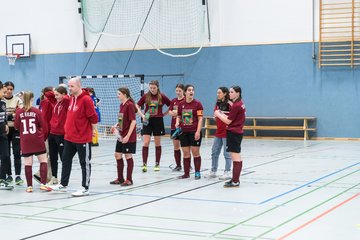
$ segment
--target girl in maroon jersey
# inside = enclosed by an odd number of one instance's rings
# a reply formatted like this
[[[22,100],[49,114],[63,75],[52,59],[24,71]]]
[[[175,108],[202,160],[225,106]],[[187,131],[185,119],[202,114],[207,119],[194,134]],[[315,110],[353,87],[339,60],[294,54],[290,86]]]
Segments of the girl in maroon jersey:
[[[240,153],[241,151],[241,144],[243,136],[243,127],[245,122],[245,118],[246,112],[244,103],[242,102],[241,89],[239,86],[234,86],[230,88],[229,96],[233,103],[228,116],[219,110],[215,110],[215,116],[228,125],[227,130],[227,151],[230,152],[231,158],[233,162],[233,175],[231,180],[225,183],[224,187],[229,188],[235,187],[239,187],[240,182],[239,179],[241,173],[242,167],[242,161]]]
[[[180,178],[190,178],[190,166],[191,152],[194,158],[195,172],[195,178],[196,180],[201,178],[200,172],[201,164],[200,148],[202,137],[201,128],[202,130],[203,111],[203,107],[199,100],[194,99],[194,85],[186,85],[184,90],[185,92],[185,100],[179,104],[178,109],[178,114],[176,122],[176,127],[181,127],[183,132],[180,136],[180,141],[183,153],[184,165],[184,175],[180,176]]]
[[[151,135],[155,136],[154,137],[155,145],[155,151],[156,161],[154,171],[159,171],[161,166],[159,166],[161,155],[161,136],[165,134],[164,122],[163,117],[168,113],[163,113],[162,110],[163,105],[170,106],[170,101],[168,97],[160,92],[159,83],[156,79],[149,82],[149,91],[144,95],[141,98],[137,103],[138,113],[142,118],[145,124],[143,124],[143,142],[144,140],[142,151],[143,164],[142,171],[147,173],[147,166],[148,152]],[[140,108],[145,104],[145,111],[143,114]]]
[[[118,122],[112,129],[113,132],[118,132],[118,139],[116,143],[115,156],[117,163],[117,170],[118,178],[110,182],[110,184],[119,184],[122,186],[129,186],[133,185],[132,175],[134,163],[132,155],[136,153],[136,115],[137,109],[133,100],[130,95],[129,89],[124,87],[118,88],[118,98],[121,102],[120,106],[120,110],[118,116]],[[123,170],[124,169],[123,154],[127,162],[127,173],[126,180],[124,179]]]
[[[176,91],[176,98],[172,99],[169,108],[169,115],[172,116],[171,123],[171,135],[169,136],[172,136],[176,130],[175,123],[176,125],[177,112],[178,106],[183,100],[184,102],[184,85],[180,83],[176,85],[175,93]],[[174,171],[181,171],[182,167],[181,166],[181,157],[180,144],[180,140],[179,136],[178,136],[173,139],[174,155],[176,166],[173,170]]]
[[[227,126],[224,122],[217,118],[215,118],[217,127],[216,130],[213,143],[211,156],[212,160],[212,165],[210,173],[207,177],[210,178],[215,178],[218,167],[219,157],[222,147],[223,149],[223,153],[225,160],[225,170],[222,176],[219,177],[220,180],[227,180],[231,178],[230,174],[231,168],[231,160],[230,153],[226,151],[226,130]],[[228,115],[230,107],[232,103],[229,99],[229,91],[227,87],[219,87],[217,91],[217,101],[215,106],[214,111],[219,110]]]
[[[50,160],[51,164],[52,177],[49,184],[58,184],[57,174],[58,170],[58,157],[59,155],[62,162],[62,157],[64,146],[64,133],[65,135],[64,127],[65,123],[70,100],[67,94],[66,88],[62,86],[59,86],[55,89],[54,93],[56,101],[57,101],[53,109],[50,124],[50,133],[48,137],[49,151]]]
[[[28,188],[25,190],[28,192],[33,192],[32,181],[32,173],[33,155],[36,155],[40,163],[40,171],[41,183],[40,190],[48,190],[46,185],[47,175],[47,163],[45,143],[45,135],[47,131],[41,112],[36,108],[31,106],[35,97],[32,92],[25,92],[23,98],[24,96],[24,107],[16,111],[16,115],[14,124],[15,128],[19,130],[20,134],[20,144],[22,156],[24,157],[25,163],[25,174],[27,182]]]

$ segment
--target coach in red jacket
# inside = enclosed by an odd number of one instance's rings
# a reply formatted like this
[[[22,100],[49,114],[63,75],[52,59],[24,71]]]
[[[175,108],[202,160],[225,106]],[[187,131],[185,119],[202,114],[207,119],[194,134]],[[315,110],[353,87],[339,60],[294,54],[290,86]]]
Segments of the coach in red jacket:
[[[56,191],[66,192],[70,176],[72,164],[72,160],[77,151],[82,171],[82,183],[83,189],[71,194],[74,196],[85,196],[89,194],[89,187],[91,171],[91,166],[90,162],[91,158],[91,143],[93,134],[97,127],[98,117],[95,111],[94,105],[89,93],[86,89],[82,89],[80,78],[73,78],[69,80],[68,85],[69,91],[71,96],[64,128],[65,132],[64,139],[64,144],[62,168],[61,180],[61,184],[52,189]]]

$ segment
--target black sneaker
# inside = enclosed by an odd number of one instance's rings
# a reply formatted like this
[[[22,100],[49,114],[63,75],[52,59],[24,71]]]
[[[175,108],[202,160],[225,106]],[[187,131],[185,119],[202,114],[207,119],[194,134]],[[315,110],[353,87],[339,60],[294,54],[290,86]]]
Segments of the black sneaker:
[[[11,185],[6,181],[6,180],[0,180],[0,190],[11,190],[15,187]]]
[[[34,180],[35,180],[40,184],[41,184],[41,180],[40,176],[39,176],[35,174],[33,176]]]
[[[13,179],[11,175],[8,175],[7,179],[6,177],[6,182],[10,184],[13,182]]]
[[[21,178],[20,176],[16,176],[15,180],[15,184],[18,185],[20,185],[24,183],[24,182]]]
[[[177,171],[181,171],[182,169],[182,167],[180,166],[176,166],[172,171],[176,172]]]
[[[195,172],[195,180],[197,180],[201,179],[201,175],[200,172]]]
[[[227,182],[225,182],[224,187],[225,188],[238,188],[240,184],[240,182],[234,182],[231,180]]]

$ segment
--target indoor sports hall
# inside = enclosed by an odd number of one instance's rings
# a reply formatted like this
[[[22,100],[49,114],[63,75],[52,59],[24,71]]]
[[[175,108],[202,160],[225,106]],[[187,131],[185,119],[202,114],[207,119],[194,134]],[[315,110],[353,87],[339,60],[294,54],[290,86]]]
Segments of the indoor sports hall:
[[[0,179],[0,239],[164,239],[195,240],[199,239],[268,240],[355,240],[360,239],[360,43],[360,0],[108,0],[14,0],[0,2],[0,80],[4,88],[0,89],[1,102],[7,107],[0,111],[1,174],[6,171],[6,179]],[[29,192],[28,169],[23,154],[20,175],[16,169],[14,143],[10,138],[10,121],[18,121],[15,114],[24,107],[17,107],[9,114],[7,100],[16,98],[26,102],[28,91],[34,92],[33,108],[41,108],[47,86],[56,94],[59,85],[68,90],[70,102],[78,97],[73,91],[73,82],[81,84],[80,92],[94,90],[99,101],[90,106],[100,112],[91,143],[76,143],[90,146],[91,171],[86,167],[86,195],[73,197],[84,184],[84,171],[80,157],[76,154],[72,163],[70,179],[65,192],[58,191],[63,165],[59,158],[57,184],[52,176],[45,188],[34,180]],[[136,152],[132,155],[133,167],[131,184],[109,184],[118,179],[119,164],[114,155],[116,146],[125,139],[118,134],[120,114],[124,105],[120,89],[128,89],[135,104],[154,90],[154,80],[158,81],[157,91],[167,97],[158,98],[163,110],[164,133],[154,137],[146,131],[152,123],[148,102],[130,119],[134,124],[133,132],[136,136]],[[178,117],[181,128],[174,128],[166,98],[176,99],[178,84],[189,85],[193,91],[185,90],[185,101],[178,106],[184,107],[188,97],[193,98],[202,105],[191,118]],[[186,124],[195,124],[194,142],[200,133],[199,153],[202,161],[192,153],[190,175],[186,177]],[[245,118],[236,136],[241,138],[241,154],[233,151],[232,124],[240,115]],[[229,90],[230,106],[226,111],[219,107],[219,91],[223,86]],[[173,136],[182,144],[180,163],[182,168],[177,170]],[[239,183],[235,178],[238,161],[240,155],[242,166]],[[229,171],[223,152],[226,147],[232,158]],[[223,121],[226,137],[218,137],[219,121]],[[7,168],[4,151],[9,147],[11,168]],[[214,166],[215,145],[220,151],[217,170]],[[43,168],[35,156],[32,173]],[[227,139],[227,147],[217,145],[219,138]],[[234,114],[240,103],[244,111]],[[125,176],[130,161],[124,161]],[[24,137],[14,136],[22,143]],[[186,112],[175,109],[178,115]],[[64,127],[72,126],[69,120]],[[10,95],[8,85],[14,90]],[[26,142],[31,147],[35,142]]]

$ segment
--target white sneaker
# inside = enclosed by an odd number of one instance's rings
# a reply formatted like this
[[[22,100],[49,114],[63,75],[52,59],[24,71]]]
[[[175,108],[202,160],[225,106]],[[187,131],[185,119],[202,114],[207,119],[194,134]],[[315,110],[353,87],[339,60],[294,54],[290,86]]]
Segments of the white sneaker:
[[[62,193],[66,193],[67,191],[67,187],[60,184],[57,185],[49,187],[51,186],[47,186],[51,189],[53,190],[51,191]]]
[[[50,181],[49,180],[48,185],[57,185],[58,183],[58,179],[56,177],[52,177]]]
[[[205,176],[205,178],[209,178],[209,179],[218,177],[216,176],[216,172],[214,171],[209,171],[211,172]]]
[[[88,196],[89,194],[89,190],[84,188],[82,189],[77,191],[73,193],[72,194],[73,197],[75,197]]]
[[[232,178],[231,173],[230,175],[230,171],[224,171],[223,175],[219,177],[219,180],[228,180]]]

